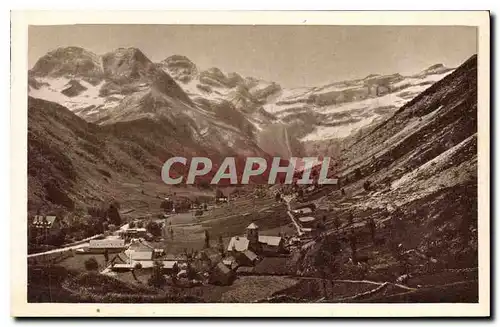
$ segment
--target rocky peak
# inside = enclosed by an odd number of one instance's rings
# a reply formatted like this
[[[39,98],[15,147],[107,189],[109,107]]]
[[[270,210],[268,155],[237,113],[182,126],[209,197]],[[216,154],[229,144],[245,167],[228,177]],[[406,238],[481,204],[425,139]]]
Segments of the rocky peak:
[[[445,66],[441,63],[437,63],[439,64],[435,64],[427,68],[419,73],[418,76],[424,77],[429,75],[438,74],[442,74],[449,71],[454,70],[451,68],[449,68]]]
[[[109,52],[102,56],[103,68],[106,77],[115,81],[116,82],[124,81],[137,80],[147,74],[153,64],[141,51],[135,48],[120,48],[114,51]]]
[[[441,63],[437,64],[431,66],[426,69],[427,70],[432,70],[445,68],[445,66]]]
[[[40,77],[80,77],[92,81],[99,80],[102,76],[102,70],[99,56],[80,47],[71,46],[69,47],[61,47],[49,52],[38,60],[33,67],[30,72],[32,75]]]
[[[185,56],[179,55],[173,55],[161,61],[160,65],[163,69],[171,75],[174,79],[184,83],[187,83],[194,79],[198,73],[198,70],[196,66],[190,59]]]

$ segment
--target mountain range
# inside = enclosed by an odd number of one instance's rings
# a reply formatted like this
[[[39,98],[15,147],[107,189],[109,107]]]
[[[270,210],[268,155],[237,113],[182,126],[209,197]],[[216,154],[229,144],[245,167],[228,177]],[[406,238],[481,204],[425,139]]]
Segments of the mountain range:
[[[234,150],[240,141],[251,139],[267,152],[276,152],[284,156],[289,152],[300,152],[300,142],[295,142],[293,149],[269,148],[267,135],[286,126],[290,134],[290,140],[298,139],[302,142],[344,138],[367,126],[374,125],[386,119],[400,107],[438,80],[453,71],[439,63],[411,76],[403,76],[397,73],[389,75],[373,74],[361,79],[337,82],[317,87],[289,89],[283,88],[277,83],[250,77],[243,77],[237,73],[225,73],[216,67],[201,71],[188,57],[177,55],[171,56],[158,63],[153,63],[140,50],[133,48],[121,48],[100,56],[78,47],[68,47],[54,50],[39,59],[29,73],[29,92],[31,96],[55,102],[65,106],[84,119],[99,124],[108,124],[147,118],[167,120],[182,124],[187,133],[199,142],[206,140],[208,135],[214,139],[206,141],[216,148],[224,145]]]
[[[72,207],[77,202],[85,203],[113,196],[114,188],[104,186],[113,179],[125,180],[131,177],[159,181],[161,165],[170,156],[208,156],[216,161],[230,155],[242,159],[249,156],[280,157],[303,156],[310,152],[311,144],[338,142],[348,144],[355,142],[395,114],[419,94],[454,71],[438,63],[412,76],[373,74],[361,79],[337,82],[317,87],[286,89],[276,83],[232,73],[225,73],[217,68],[203,70],[185,56],[175,55],[155,63],[137,48],[120,48],[103,55],[98,55],[79,47],[67,47],[54,50],[41,57],[28,73],[28,124],[30,203],[32,209],[46,202]]]

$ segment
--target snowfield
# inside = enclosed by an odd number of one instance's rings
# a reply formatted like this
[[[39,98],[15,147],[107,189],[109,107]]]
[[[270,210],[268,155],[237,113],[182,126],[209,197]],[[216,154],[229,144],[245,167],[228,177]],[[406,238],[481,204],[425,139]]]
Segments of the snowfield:
[[[375,75],[369,79],[334,83],[321,87],[288,89],[282,90],[273,102],[266,103],[263,107],[267,111],[276,115],[279,119],[283,120],[292,115],[303,114],[311,111],[322,115],[320,123],[309,133],[300,139],[303,142],[342,138],[349,136],[360,129],[375,123],[379,123],[433,84],[454,71],[443,69],[444,71],[427,71],[411,76],[405,77],[396,75],[387,77]],[[373,95],[366,97],[370,92],[370,86],[366,82],[385,78],[393,78],[397,81],[389,85],[392,92],[378,96]],[[335,97],[344,98],[343,91],[347,94],[360,93],[351,101],[336,103]],[[324,95],[331,96],[333,100],[331,104],[316,104],[314,100]]]
[[[79,94],[73,97],[66,96],[61,92],[71,86],[70,83],[71,79],[62,77],[60,78],[37,78],[37,81],[42,84],[40,88],[36,89],[32,87],[29,87],[29,95],[33,97],[58,103],[73,111],[78,109],[85,108],[92,106],[96,107],[101,106],[108,105],[105,98],[99,96],[99,91],[104,83],[104,81],[95,86],[81,79],[72,79],[79,82],[86,89]]]

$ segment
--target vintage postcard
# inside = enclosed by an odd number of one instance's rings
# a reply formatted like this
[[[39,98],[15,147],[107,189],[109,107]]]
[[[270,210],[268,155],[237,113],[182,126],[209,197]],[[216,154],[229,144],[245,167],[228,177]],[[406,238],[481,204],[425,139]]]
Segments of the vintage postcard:
[[[232,316],[361,317],[384,316],[490,316],[489,73],[489,11],[433,12],[128,12],[26,11],[12,13],[12,133],[12,143],[11,288],[12,316]]]

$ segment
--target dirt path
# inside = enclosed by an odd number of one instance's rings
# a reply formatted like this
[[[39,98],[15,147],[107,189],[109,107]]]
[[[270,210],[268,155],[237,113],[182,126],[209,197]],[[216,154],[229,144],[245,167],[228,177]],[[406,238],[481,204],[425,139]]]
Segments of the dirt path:
[[[287,208],[287,213],[296,229],[299,236],[302,236],[304,233],[302,229],[295,219],[293,215],[291,210],[290,203],[293,199],[295,197],[291,196],[284,196],[283,198],[286,204]]]
[[[101,235],[96,235],[86,239],[84,240],[88,240],[83,243],[74,245],[72,245],[68,246],[51,250],[48,251],[31,254],[28,255],[28,258],[30,258],[51,254],[68,251],[69,250],[73,250],[85,247],[89,245],[89,241],[92,239],[96,238]]]
[[[98,237],[102,236],[102,234],[98,234],[80,241],[84,243],[66,246],[48,251],[31,254],[28,255],[28,258],[30,258],[51,254],[68,251],[69,250],[74,250],[86,247],[90,246],[89,245],[89,241]],[[106,239],[113,239],[117,237],[116,235],[110,235],[106,237],[104,238]],[[122,226],[121,226],[119,230],[123,230],[128,228],[128,223]]]
[[[354,284],[358,283],[369,284],[379,287],[386,285],[392,285],[405,290],[409,291],[418,290],[415,288],[409,287],[401,284],[390,282],[379,282],[368,280],[354,280],[336,279],[332,279],[316,277],[307,276],[291,275],[278,275],[281,277],[292,278],[302,280],[310,280],[327,281],[337,283],[349,283]],[[254,273],[248,273],[244,276],[277,276],[275,275],[262,274]]]

